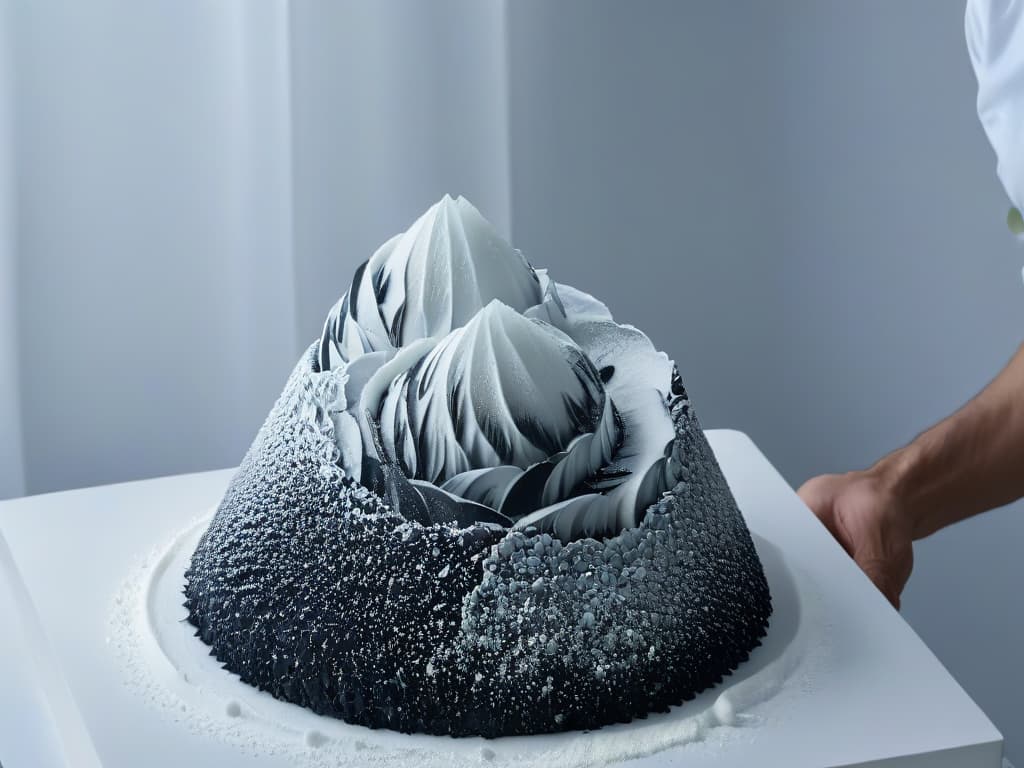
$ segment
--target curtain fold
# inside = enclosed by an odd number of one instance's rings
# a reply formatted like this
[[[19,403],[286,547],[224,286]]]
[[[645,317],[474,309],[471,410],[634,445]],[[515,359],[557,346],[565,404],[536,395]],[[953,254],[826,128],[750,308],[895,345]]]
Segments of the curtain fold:
[[[212,3],[35,0],[2,6],[11,16],[0,28],[10,36],[0,47],[14,66],[0,66],[13,94],[0,146],[23,171],[17,176],[0,153],[0,425],[5,438],[0,460],[0,495],[10,496],[233,465],[240,460],[299,354],[319,333],[324,314],[343,291],[356,265],[446,192],[467,194],[506,234],[510,228],[504,3],[461,0],[326,3],[307,0],[228,1]]]
[[[290,158],[287,6],[286,1],[197,3],[33,0],[15,5],[15,150],[22,173],[17,178],[16,324],[4,319],[6,336],[16,335],[20,371],[21,390],[16,398],[24,432],[25,491],[36,492],[231,465],[240,459],[297,355],[290,224]]]
[[[0,499],[21,495],[25,492],[19,388],[16,275],[15,255],[17,243],[15,197],[14,193],[16,156],[14,151],[13,84],[12,68],[14,63],[11,4],[6,0],[0,0],[0,170],[0,218]]]

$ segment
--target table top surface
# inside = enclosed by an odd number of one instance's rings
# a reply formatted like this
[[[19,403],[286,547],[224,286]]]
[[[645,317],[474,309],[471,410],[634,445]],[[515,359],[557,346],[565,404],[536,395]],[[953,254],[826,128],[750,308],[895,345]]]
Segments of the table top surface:
[[[0,760],[5,768],[85,766],[173,765],[166,754],[187,754],[190,735],[158,712],[147,713],[131,690],[109,682],[118,678],[117,660],[110,650],[104,613],[135,557],[162,545],[202,512],[216,506],[234,470],[223,470],[0,501],[0,611],[15,618],[15,632],[0,632]],[[745,434],[729,430],[711,430],[707,436],[752,532],[781,549],[796,575],[813,583],[822,597],[822,641],[827,658],[812,685],[787,697],[784,709],[720,750],[694,744],[638,758],[629,765],[651,767],[678,764],[684,756],[688,767],[761,765],[816,766],[1000,768],[1002,736],[896,611],[890,607]],[[195,746],[206,765],[287,765],[272,759],[246,758],[235,746],[207,738]]]

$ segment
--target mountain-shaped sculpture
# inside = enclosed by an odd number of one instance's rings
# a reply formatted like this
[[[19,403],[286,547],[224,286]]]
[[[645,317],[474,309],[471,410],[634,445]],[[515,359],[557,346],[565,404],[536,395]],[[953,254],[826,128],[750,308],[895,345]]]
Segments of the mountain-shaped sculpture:
[[[251,447],[192,557],[184,586],[190,622],[227,670],[277,697],[356,724],[432,734],[499,736],[591,728],[644,716],[683,703],[736,668],[764,636],[771,610],[768,586],[749,532],[705,439],[674,363],[635,327],[617,323],[602,302],[533,268],[466,199],[445,197],[356,270],[351,285],[327,317],[321,338],[304,353]]]

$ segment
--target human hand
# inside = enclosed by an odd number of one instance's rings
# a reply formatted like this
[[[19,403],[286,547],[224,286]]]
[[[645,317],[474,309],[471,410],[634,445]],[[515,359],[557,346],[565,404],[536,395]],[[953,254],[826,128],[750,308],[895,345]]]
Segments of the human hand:
[[[900,604],[900,595],[911,573],[913,564],[913,533],[911,521],[901,508],[898,499],[881,480],[869,471],[834,475],[821,475],[808,481],[797,491],[800,496],[875,585],[898,611]]]

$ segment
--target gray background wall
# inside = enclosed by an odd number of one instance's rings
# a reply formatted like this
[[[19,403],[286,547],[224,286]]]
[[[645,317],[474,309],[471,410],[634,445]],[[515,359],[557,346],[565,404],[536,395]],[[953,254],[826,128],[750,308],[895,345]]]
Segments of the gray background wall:
[[[381,4],[293,0],[291,21],[293,75],[295,230],[295,268],[299,298],[297,310],[304,341],[318,334],[327,311],[348,286],[354,269],[392,234],[402,231],[445,192],[466,195],[503,233],[509,233],[508,109],[503,5],[492,2],[398,0]]]
[[[24,489],[31,492],[236,464],[300,349],[317,334],[323,314],[369,251],[446,191],[468,194],[535,263],[607,299],[617,316],[646,329],[679,363],[704,425],[746,430],[793,485],[818,472],[864,466],[956,407],[986,383],[1024,337],[1024,249],[1005,230],[1007,205],[974,110],[974,83],[964,47],[961,0],[642,2],[514,0],[507,9],[474,1],[395,2],[376,13],[366,4],[317,0],[200,5],[34,2],[14,3],[15,119],[0,130],[16,134],[15,183],[0,188],[0,221],[16,219],[0,246],[0,288],[17,295],[16,334],[0,334],[0,351],[14,344],[20,375],[0,377],[0,394],[20,391],[21,412],[1,417],[24,425]],[[1008,755],[1022,763],[1024,666],[1020,661],[1023,518],[1020,505],[963,524],[921,543],[903,613],[1008,737]],[[34,376],[57,361],[61,376]],[[17,270],[2,268],[16,250]]]

